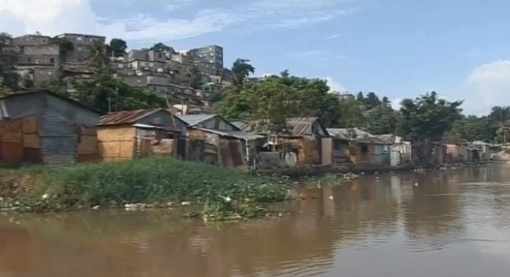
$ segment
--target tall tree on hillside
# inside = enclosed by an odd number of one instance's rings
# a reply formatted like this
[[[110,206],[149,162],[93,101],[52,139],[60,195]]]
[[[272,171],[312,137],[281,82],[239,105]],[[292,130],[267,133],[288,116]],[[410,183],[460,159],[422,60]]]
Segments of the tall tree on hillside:
[[[159,51],[173,51],[173,49],[165,44],[161,42],[159,42],[155,44],[150,48],[150,50]]]
[[[247,59],[237,59],[233,64],[231,71],[232,71],[233,75],[233,81],[234,85],[238,87],[242,87],[247,77],[255,72],[255,67],[248,63],[251,61]]]
[[[365,102],[366,106],[367,104],[367,109],[371,109],[376,107],[382,104],[378,96],[373,92],[369,92],[366,97]]]
[[[110,41],[110,48],[114,57],[120,57],[124,55],[125,55],[127,47],[127,42],[121,39],[115,38]]]
[[[252,112],[251,119],[257,121],[264,123],[262,127],[271,131],[272,132],[282,132],[287,126],[287,119],[294,114],[295,104],[295,99],[293,96],[295,93],[292,88],[279,81],[279,78],[271,78],[253,88],[250,100]]]
[[[452,143],[456,143],[468,141],[476,141],[478,140],[488,142],[495,142],[497,134],[498,127],[490,122],[490,118],[486,116],[481,117],[473,116],[468,116],[456,121],[453,125],[451,130],[449,133],[449,139]]]
[[[0,32],[0,46],[2,46],[2,44],[8,40],[12,39],[12,35],[11,35],[8,33],[4,32]]]
[[[338,110],[339,116],[337,124],[332,125],[332,127],[347,128],[352,128],[356,127],[361,128],[365,128],[367,124],[367,120],[363,113],[363,106],[360,101],[354,100],[344,100],[340,101]]]
[[[510,120],[510,107],[494,106],[496,107],[493,107],[491,112],[489,116],[490,119],[500,127],[504,126],[505,122],[509,120]]]
[[[90,53],[89,60],[92,66],[93,66],[100,71],[104,70],[108,60],[107,57],[106,47],[102,44],[97,42],[90,46]]]
[[[419,97],[414,100],[408,99],[404,99],[401,104],[402,121],[400,127],[400,131],[407,137],[414,140],[421,139],[425,139],[440,140],[445,134],[456,120],[461,119],[461,109],[462,101],[449,102],[438,97],[436,92],[432,92]]]
[[[433,159],[432,154],[432,142],[442,140],[456,120],[461,119],[461,109],[462,101],[449,102],[438,97],[436,91],[419,97],[414,100],[408,99],[403,100],[401,104],[401,119],[399,128],[400,134],[409,139],[413,142],[414,152],[418,163],[430,164]]]
[[[198,67],[193,65],[190,70],[189,75],[190,73],[190,87],[194,88],[195,89],[200,89],[202,86],[202,74],[198,68]]]
[[[378,135],[383,134],[394,134],[397,127],[398,122],[399,118],[398,113],[391,108],[391,105],[385,105],[381,104],[367,112],[366,119],[367,117],[367,128],[370,133]]]
[[[364,99],[365,99],[363,92],[359,92],[356,97],[356,100],[361,103],[364,103]]]

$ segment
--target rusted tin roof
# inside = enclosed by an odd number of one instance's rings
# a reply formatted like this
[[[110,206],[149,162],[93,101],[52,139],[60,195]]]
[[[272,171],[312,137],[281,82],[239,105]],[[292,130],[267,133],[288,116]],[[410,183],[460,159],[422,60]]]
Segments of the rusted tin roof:
[[[328,131],[320,123],[316,117],[300,117],[298,118],[288,118],[286,122],[287,128],[286,130],[282,130],[278,135],[285,136],[299,137],[306,136],[311,136],[315,135],[320,136],[329,136]],[[259,120],[258,121],[242,122],[238,122],[236,123],[242,131],[248,132],[252,132],[262,134],[268,134],[272,132],[268,128],[268,121]]]
[[[334,138],[352,142],[367,144],[379,144],[390,145],[394,143],[388,140],[394,140],[393,135],[391,138],[386,136],[387,135],[381,136],[376,136],[358,128],[341,128],[337,129],[333,128],[328,128],[327,130]]]
[[[200,131],[216,134],[220,136],[227,137],[229,137],[243,140],[250,141],[259,139],[263,139],[266,137],[252,133],[241,131],[223,131],[211,129],[203,128],[195,128],[198,130],[202,130]]]
[[[164,109],[150,109],[140,110],[126,111],[112,112],[105,115],[101,117],[99,121],[98,126],[108,126],[115,125],[134,124],[139,120],[151,115],[160,111],[164,111]]]
[[[298,118],[290,118],[287,120],[287,124],[290,133],[294,136],[309,136],[316,135],[327,136],[329,135],[327,131],[319,122],[317,117],[300,117]]]
[[[310,117],[306,117],[304,118],[289,118],[287,121],[287,125],[289,129],[289,131],[292,135],[297,136],[313,135],[313,125],[317,119],[318,118]]]

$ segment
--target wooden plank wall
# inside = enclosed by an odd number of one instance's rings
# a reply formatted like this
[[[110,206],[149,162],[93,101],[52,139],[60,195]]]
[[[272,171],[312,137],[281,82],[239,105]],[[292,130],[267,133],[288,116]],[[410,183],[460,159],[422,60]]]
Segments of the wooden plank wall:
[[[91,128],[82,127],[80,130],[80,138],[78,146],[78,162],[95,162],[100,160],[98,145],[97,136],[97,128]]]
[[[97,132],[97,136],[99,153],[100,158],[104,161],[113,161],[130,160],[134,158],[136,143],[136,128],[129,126],[113,126],[109,127],[102,127],[98,128]]]
[[[11,164],[16,164],[24,162],[38,163],[42,161],[41,152],[41,146],[39,132],[39,126],[37,118],[33,117],[26,117],[28,118],[13,120],[4,120],[0,121],[0,161],[1,161]]]

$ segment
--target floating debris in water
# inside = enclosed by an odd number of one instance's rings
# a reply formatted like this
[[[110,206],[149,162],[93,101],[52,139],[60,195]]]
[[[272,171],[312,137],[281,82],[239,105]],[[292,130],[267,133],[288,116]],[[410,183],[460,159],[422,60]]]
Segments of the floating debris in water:
[[[143,203],[137,203],[133,204],[125,204],[124,207],[126,211],[133,211],[142,210],[148,207],[147,206],[147,205]]]

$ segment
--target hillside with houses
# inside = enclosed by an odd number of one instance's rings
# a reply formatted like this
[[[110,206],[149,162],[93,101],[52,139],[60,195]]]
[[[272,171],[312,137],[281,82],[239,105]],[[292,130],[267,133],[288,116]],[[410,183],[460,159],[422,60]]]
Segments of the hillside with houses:
[[[261,78],[251,78],[256,69],[246,59],[238,59],[230,70],[224,67],[222,46],[208,46],[180,52],[160,42],[149,48],[128,50],[126,42],[120,39],[112,39],[108,44],[103,36],[67,33],[53,37],[37,34],[12,37],[3,33],[0,42],[0,71],[4,95],[0,100],[0,161],[14,164],[37,163],[58,164],[79,162],[131,160],[157,155],[253,170],[274,170],[294,168],[308,168],[314,170],[350,171],[399,169],[420,166],[443,166],[447,164],[480,162],[508,158],[505,149],[508,114],[502,106],[487,117],[468,117],[462,114],[461,102],[447,102],[433,92],[414,99],[405,99],[400,110],[394,110],[389,99],[370,92],[357,94],[332,92],[325,80],[294,77],[288,71]]]

